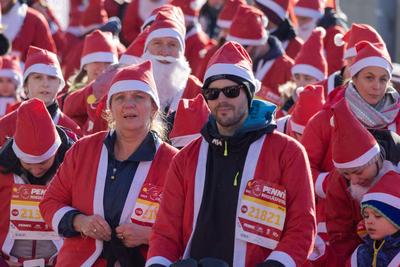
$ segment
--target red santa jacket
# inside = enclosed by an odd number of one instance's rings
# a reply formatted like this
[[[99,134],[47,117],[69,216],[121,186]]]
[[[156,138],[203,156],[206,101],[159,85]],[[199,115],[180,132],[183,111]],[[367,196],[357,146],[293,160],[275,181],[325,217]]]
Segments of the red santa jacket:
[[[280,106],[282,101],[278,89],[280,85],[284,84],[292,79],[291,69],[294,63],[292,59],[285,54],[280,56],[274,60],[268,61],[263,65],[257,69],[256,74],[256,78],[261,81],[262,85],[262,89],[257,93],[257,97],[267,100],[276,104]]]
[[[12,137],[14,135],[16,128],[17,110],[15,110],[0,119],[0,148],[4,144],[8,137]],[[73,132],[76,136],[83,136],[80,127],[72,120],[60,110],[58,110],[53,120],[56,125],[62,126]]]
[[[296,57],[301,48],[303,44],[303,42],[299,37],[295,37],[295,38],[290,40],[284,41],[283,40],[282,45],[285,50],[286,55],[293,59]]]
[[[266,181],[283,186],[286,191],[286,218],[281,239],[274,251],[236,238],[234,246],[233,266],[254,266],[258,263],[264,262],[267,258],[279,261],[286,266],[301,266],[304,262],[312,247],[315,230],[314,197],[309,168],[304,149],[294,140],[274,131],[272,134],[265,135],[251,144],[247,155],[253,155],[246,160],[238,196],[241,197],[249,180],[253,178]],[[167,266],[181,257],[189,257],[191,241],[196,224],[198,214],[202,200],[205,178],[208,144],[203,138],[199,138],[182,149],[173,160],[167,175],[167,179],[164,190],[164,197],[150,241],[150,246],[146,266],[157,263]]]
[[[40,204],[40,210],[46,222],[52,225],[53,229],[58,229],[58,225],[63,216],[70,210],[76,209],[87,215],[91,215],[96,214],[104,217],[103,208],[104,187],[107,169],[108,155],[107,149],[103,143],[106,136],[107,132],[102,132],[80,139],[67,153],[63,162],[48,189],[43,200]],[[141,162],[135,174],[121,217],[120,223],[129,222],[139,194],[144,184],[151,184],[162,188],[164,184],[165,173],[168,168],[170,162],[177,151],[176,149],[159,140],[158,147],[155,157],[152,162]],[[78,236],[64,239],[64,244],[59,253],[57,259],[57,264],[61,266],[98,266],[99,262],[98,258],[101,254],[103,247],[103,241]]]
[[[339,33],[344,35],[345,31],[341,26],[336,25],[329,27],[326,31],[326,35],[324,39],[324,50],[326,54],[326,58],[328,65],[328,75],[340,70],[343,66],[343,62],[344,46],[337,46],[334,41],[335,35]]]
[[[204,58],[208,50],[216,45],[216,42],[208,37],[208,35],[204,32],[199,23],[195,23],[191,29],[186,33],[185,42],[185,56],[188,61],[193,73],[194,74],[198,73],[201,66]]]
[[[19,31],[14,40],[12,40],[12,50],[18,52],[22,61],[25,62],[27,52],[30,45],[36,46],[50,51],[56,53],[57,53],[55,44],[50,30],[47,22],[43,15],[37,11],[31,8],[28,8],[24,21]]]
[[[336,101],[344,97],[345,86],[335,88],[335,91],[340,91],[336,96],[336,98],[329,103],[326,107],[311,118],[304,131],[302,138],[302,143],[306,149],[310,163],[314,181],[315,181],[315,186],[316,194],[320,197],[325,198],[326,190],[326,183],[325,179],[328,173],[333,169],[332,156],[332,138],[333,128],[330,124],[330,120],[333,115],[333,113],[330,107]],[[400,112],[394,122],[386,127],[390,130],[400,133]]]
[[[361,213],[360,205],[358,201],[353,199],[348,189],[348,185],[345,178],[336,171],[332,171],[329,177],[329,186],[327,191],[326,204],[326,219],[328,232],[332,249],[338,261],[344,263],[356,248],[362,241],[357,233],[357,226],[360,221],[363,220]],[[393,164],[388,161],[384,161],[383,166],[378,175],[378,179],[387,173],[393,171],[397,173],[399,172]]]

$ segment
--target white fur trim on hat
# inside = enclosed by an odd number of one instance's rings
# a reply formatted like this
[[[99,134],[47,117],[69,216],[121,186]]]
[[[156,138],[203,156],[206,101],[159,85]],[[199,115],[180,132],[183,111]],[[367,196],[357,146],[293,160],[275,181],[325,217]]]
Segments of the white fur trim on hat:
[[[284,9],[278,4],[274,1],[270,0],[256,0],[257,3],[259,3],[268,8],[271,10],[283,20],[286,18],[286,10]]]
[[[184,41],[185,36],[181,36],[181,34],[176,30],[172,28],[160,28],[162,29],[157,29],[153,31],[150,32],[146,40],[145,45],[145,52],[147,49],[147,47],[150,41],[155,38],[169,37],[176,38],[179,42],[181,46],[181,51],[185,51],[185,39]]]
[[[22,77],[19,73],[12,69],[0,69],[0,77],[5,77],[13,79],[17,84],[17,87],[22,87],[23,83],[22,81]]]
[[[386,193],[366,193],[363,197],[361,202],[366,202],[372,200],[378,201],[399,209],[400,209],[400,198]]]
[[[293,121],[293,119],[292,117],[289,121],[291,125],[292,130],[297,133],[302,134],[303,134],[305,127],[305,126],[298,124]]]
[[[143,32],[144,28],[150,24],[155,21],[156,17],[156,15],[151,15],[153,16],[150,16],[145,20],[141,26],[141,32]]]
[[[81,58],[81,69],[82,69],[84,65],[95,62],[101,62],[116,63],[118,62],[118,58],[117,57],[114,53],[110,52],[94,52],[96,53],[92,53],[88,54]]]
[[[349,162],[342,163],[338,163],[333,160],[334,166],[339,169],[344,169],[360,167],[366,164],[380,153],[380,148],[378,144],[375,144],[374,146],[365,153],[359,157]]]
[[[129,65],[137,64],[141,62],[141,58],[140,57],[132,56],[134,55],[123,54],[121,57],[119,62],[120,64]]]
[[[343,39],[344,35],[341,33],[337,33],[334,37],[334,44],[337,46],[343,46],[345,43]]]
[[[210,66],[207,70],[204,77],[204,81],[208,79],[209,77],[217,75],[224,74],[234,75],[242,78],[250,82],[257,88],[258,85],[253,73],[252,70],[248,70],[244,68],[237,65],[225,63],[218,63]]]
[[[158,96],[159,95],[154,94],[154,92],[152,88],[146,83],[142,81],[138,80],[123,80],[117,82],[112,85],[109,91],[107,99],[107,108],[110,108],[110,103],[112,95],[123,92],[134,91],[140,91],[149,94],[152,98],[156,104],[159,109],[160,105],[160,102]]]
[[[293,75],[298,73],[303,74],[309,75],[315,78],[319,81],[324,80],[326,77],[324,73],[320,70],[311,65],[305,64],[297,64],[292,67],[291,71]]]
[[[351,48],[346,49],[345,53],[344,51],[343,59],[347,59],[353,57],[355,57],[357,54],[355,47],[351,47]]]
[[[64,88],[65,84],[61,69],[58,67],[53,65],[49,65],[40,63],[39,64],[35,64],[30,66],[29,68],[24,71],[23,80],[24,81],[26,80],[28,76],[32,73],[39,73],[59,78],[60,80],[59,90],[61,90]]]
[[[57,133],[56,138],[56,139],[54,143],[44,154],[37,156],[29,154],[26,153],[21,150],[16,143],[15,140],[13,141],[12,148],[16,156],[21,160],[26,163],[31,164],[35,164],[40,163],[47,160],[51,157],[56,154],[57,151],[61,144],[61,140],[58,134]]]
[[[350,66],[350,73],[352,77],[355,75],[364,68],[366,67],[373,66],[380,67],[384,69],[388,72],[389,76],[390,77],[391,77],[393,68],[390,62],[383,58],[381,57],[373,56],[371,57],[367,57],[355,62],[355,63]]]
[[[202,135],[199,133],[197,133],[195,134],[180,136],[178,136],[170,139],[172,146],[177,147],[175,148],[183,147],[190,143],[192,141],[196,139]]]
[[[309,17],[314,19],[318,19],[322,17],[323,15],[322,13],[316,10],[308,8],[302,7],[295,7],[294,9],[294,13],[298,16]]]
[[[229,29],[231,27],[232,21],[228,20],[226,20],[218,19],[216,24],[217,24],[218,27],[224,29]]]
[[[266,44],[268,39],[268,34],[267,34],[260,39],[253,39],[241,38],[233,36],[229,34],[226,38],[227,41],[234,41],[242,45],[242,46],[245,45],[260,46]]]

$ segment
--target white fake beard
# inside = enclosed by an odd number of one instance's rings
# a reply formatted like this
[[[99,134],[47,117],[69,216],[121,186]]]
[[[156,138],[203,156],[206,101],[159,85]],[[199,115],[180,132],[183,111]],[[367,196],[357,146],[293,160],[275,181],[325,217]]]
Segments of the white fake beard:
[[[151,60],[153,69],[153,75],[156,83],[158,94],[160,101],[161,109],[163,110],[167,107],[171,106],[175,98],[180,97],[185,89],[191,70],[187,61],[183,55],[179,58],[158,56],[152,55],[146,51],[141,58],[144,60]],[[171,62],[168,64],[164,64],[158,60]]]
[[[167,2],[166,0],[153,1],[145,0],[139,0],[139,7],[138,9],[139,17],[144,21],[150,16],[153,10],[159,7]]]
[[[361,201],[363,197],[368,191],[371,187],[372,186],[366,186],[366,187],[358,185],[350,185],[350,187],[348,188],[351,195],[353,199],[357,200],[359,204]]]
[[[296,28],[298,36],[305,42],[307,41],[315,27],[316,27],[316,20],[311,20],[311,21],[307,23],[297,27]]]

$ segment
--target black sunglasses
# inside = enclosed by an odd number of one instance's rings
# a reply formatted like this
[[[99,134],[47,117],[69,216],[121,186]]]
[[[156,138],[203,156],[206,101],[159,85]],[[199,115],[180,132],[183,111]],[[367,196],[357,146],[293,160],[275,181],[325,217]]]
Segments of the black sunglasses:
[[[227,86],[229,87],[219,88],[204,88],[203,90],[203,94],[206,100],[216,100],[219,96],[220,92],[223,92],[224,95],[229,98],[234,98],[239,96],[240,92],[241,89],[244,88],[244,85],[240,84],[242,85]]]

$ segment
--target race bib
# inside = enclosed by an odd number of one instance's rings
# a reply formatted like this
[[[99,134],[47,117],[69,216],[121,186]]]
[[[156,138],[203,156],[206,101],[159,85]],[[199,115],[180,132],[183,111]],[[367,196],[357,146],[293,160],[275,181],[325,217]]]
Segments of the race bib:
[[[280,240],[285,221],[286,213],[286,191],[282,186],[270,183],[260,180],[250,180],[247,185],[240,204],[240,211],[238,217],[238,225],[236,235],[239,239],[273,250],[275,249]]]
[[[25,184],[15,184],[12,189],[12,193],[10,209],[10,231],[13,239],[28,240],[56,240],[60,239],[57,233],[52,230],[44,221],[40,213],[39,204],[43,198],[46,188],[45,186]]]
[[[131,218],[131,221],[134,223],[145,226],[150,226],[150,227],[154,224],[159,208],[162,196],[162,188],[158,186],[154,185],[150,183],[145,183],[142,188],[137,199]]]

